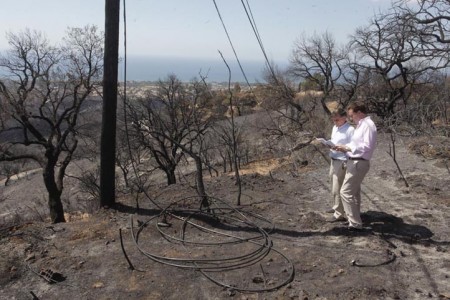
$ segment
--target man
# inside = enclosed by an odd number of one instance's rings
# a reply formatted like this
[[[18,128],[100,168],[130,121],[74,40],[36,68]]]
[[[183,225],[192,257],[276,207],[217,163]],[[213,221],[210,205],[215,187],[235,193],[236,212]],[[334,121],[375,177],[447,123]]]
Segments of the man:
[[[327,211],[333,213],[333,217],[327,220],[330,222],[345,220],[344,215],[344,209],[340,194],[341,189],[346,172],[347,157],[344,153],[331,149],[329,154],[331,159],[329,175],[330,176],[332,201],[333,205],[331,210]],[[342,144],[347,144],[351,142],[351,138],[355,129],[347,122],[347,112],[343,109],[338,109],[332,113],[331,117],[334,124],[331,135],[330,141],[335,145]]]
[[[346,154],[348,159],[347,164],[347,168],[340,194],[342,199],[345,213],[349,223],[349,230],[358,230],[362,229],[362,221],[360,216],[361,194],[361,184],[370,167],[370,161],[373,155],[376,146],[377,130],[375,124],[367,114],[367,109],[365,105],[361,103],[352,103],[347,109],[348,117],[356,124],[356,128],[349,143],[336,145],[333,149]]]

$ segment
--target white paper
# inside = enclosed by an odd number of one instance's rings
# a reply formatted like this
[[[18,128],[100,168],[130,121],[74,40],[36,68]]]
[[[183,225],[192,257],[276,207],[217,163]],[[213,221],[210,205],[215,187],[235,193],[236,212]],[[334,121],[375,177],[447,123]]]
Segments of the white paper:
[[[331,147],[335,146],[334,143],[328,140],[322,139],[324,138],[317,138],[316,140],[329,147]]]

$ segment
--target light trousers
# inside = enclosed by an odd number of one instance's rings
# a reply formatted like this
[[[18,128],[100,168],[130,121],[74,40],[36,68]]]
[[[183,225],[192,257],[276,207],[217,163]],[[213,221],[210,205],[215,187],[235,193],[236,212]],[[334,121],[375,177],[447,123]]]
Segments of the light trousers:
[[[340,194],[341,188],[342,187],[346,172],[346,161],[340,160],[332,160],[331,161],[329,174],[330,178],[331,185],[332,207],[334,210],[334,216],[336,219],[340,219],[344,217],[344,209]]]
[[[340,193],[345,213],[349,222],[349,226],[357,228],[362,228],[362,221],[360,216],[361,196],[361,184],[365,176],[370,168],[370,161],[366,160],[347,160],[347,169],[342,187]]]

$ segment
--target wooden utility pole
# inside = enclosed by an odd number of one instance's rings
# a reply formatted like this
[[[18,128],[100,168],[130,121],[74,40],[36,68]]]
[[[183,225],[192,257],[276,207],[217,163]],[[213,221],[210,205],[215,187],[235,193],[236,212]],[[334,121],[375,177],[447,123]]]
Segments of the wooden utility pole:
[[[103,94],[102,126],[101,135],[100,190],[100,205],[110,207],[115,204],[115,163],[116,141],[117,96],[118,76],[118,61],[120,6],[120,0],[105,0],[105,36],[104,59]]]

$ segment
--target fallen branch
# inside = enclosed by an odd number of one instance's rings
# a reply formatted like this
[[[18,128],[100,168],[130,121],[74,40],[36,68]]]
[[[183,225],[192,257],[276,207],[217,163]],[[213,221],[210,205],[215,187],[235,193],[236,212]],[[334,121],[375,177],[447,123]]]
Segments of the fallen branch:
[[[393,160],[399,172],[401,177],[404,182],[406,187],[409,187],[407,180],[403,174],[403,173],[396,159],[396,149],[395,144],[396,140],[395,135],[391,130],[390,133],[391,143],[389,143],[389,151],[386,151]]]

